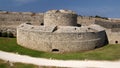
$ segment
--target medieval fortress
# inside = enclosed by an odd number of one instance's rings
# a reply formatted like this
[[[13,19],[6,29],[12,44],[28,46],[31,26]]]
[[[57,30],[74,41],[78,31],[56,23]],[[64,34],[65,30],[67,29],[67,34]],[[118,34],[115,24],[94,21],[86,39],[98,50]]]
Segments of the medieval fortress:
[[[120,38],[120,25],[119,20],[108,19],[108,20],[98,18],[90,17],[86,17],[77,15],[76,13],[70,10],[51,10],[44,13],[40,13],[24,12],[14,12],[0,11],[0,32],[10,32],[14,34],[17,38],[17,43],[22,46],[25,47],[36,50],[40,51],[51,52],[56,52],[56,51],[60,53],[69,52],[77,52],[81,51],[94,49],[94,48],[103,46],[109,43],[110,44],[119,44]]]

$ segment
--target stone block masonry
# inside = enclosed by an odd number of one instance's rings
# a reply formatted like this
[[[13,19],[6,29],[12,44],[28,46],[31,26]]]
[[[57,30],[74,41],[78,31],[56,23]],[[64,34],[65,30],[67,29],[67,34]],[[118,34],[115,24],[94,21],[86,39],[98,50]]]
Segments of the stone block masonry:
[[[46,26],[50,26],[54,25],[59,26],[76,26],[77,24],[77,14],[74,13],[74,12],[66,10],[51,10],[53,11],[49,11],[45,13],[44,18],[44,23]]]
[[[46,11],[44,18],[44,25],[38,26],[36,26],[28,24],[21,24],[17,29],[17,43],[22,46],[32,49],[40,51],[51,52],[65,53],[68,52],[76,52],[88,50],[95,49],[96,47],[100,47],[105,45],[106,37],[105,30],[101,27],[97,25],[84,26],[78,27],[77,24],[77,14],[69,10],[51,10],[47,12]]]
[[[65,53],[68,52],[77,52],[87,50],[95,49],[96,47],[100,47],[105,45],[106,44],[108,40],[112,43],[112,42],[119,43],[119,40],[115,41],[115,39],[120,34],[116,33],[113,34],[112,30],[113,31],[115,32],[119,30],[116,28],[111,30],[111,32],[107,30],[110,30],[108,29],[102,28],[101,26],[95,25],[96,21],[96,18],[90,17],[85,17],[77,15],[76,13],[70,10],[51,10],[44,13],[40,13],[22,12],[13,12],[1,11],[0,14],[0,31],[8,32],[12,32],[16,37],[17,34],[17,43],[22,46],[32,49],[40,51],[51,52]],[[112,34],[116,36],[111,36]],[[17,33],[16,35],[16,31],[17,29]],[[118,24],[117,26],[119,26]],[[106,33],[107,32],[107,36]],[[113,38],[114,40],[112,40]]]
[[[43,21],[43,16],[44,14],[43,13],[39,13],[25,12],[14,12],[0,11],[0,29],[1,27],[0,31],[8,32],[6,31],[11,30],[11,32],[16,36],[16,27],[20,25],[21,24],[27,22],[25,23],[30,23],[34,25],[40,25]],[[12,30],[10,29],[14,29]]]
[[[12,12],[4,11],[0,11],[0,29],[1,27],[0,31],[4,31],[8,32],[6,31],[13,29],[11,32],[16,36],[16,27],[23,23],[30,23],[34,25],[45,25],[43,24],[50,25],[59,25],[63,24],[62,21],[67,23],[64,23],[64,25],[78,25],[76,24],[88,25],[94,22],[94,19],[92,18],[78,16],[77,14],[71,11],[62,10],[58,11],[56,10],[52,10],[52,12],[50,11],[51,12],[46,12],[45,16],[44,13],[40,13],[24,12]],[[45,23],[48,22],[50,23]],[[55,22],[57,23],[52,23]],[[57,14],[54,14],[55,13]]]
[[[65,33],[64,30],[66,29],[65,27],[63,31],[63,29],[62,27],[57,27],[60,29],[58,29],[54,32],[51,31],[51,28],[53,31],[54,26],[47,26],[48,30],[46,30],[45,26],[44,28],[41,26],[36,26],[25,24],[23,24],[19,26],[17,30],[17,43],[21,45],[22,46],[32,49],[41,51],[50,52],[54,52],[55,49],[59,50],[57,51],[61,53],[70,52],[77,52],[81,51],[94,49],[96,47],[100,47],[106,44],[104,43],[105,39],[105,33],[104,33],[105,31],[103,30],[96,32],[90,30],[89,32],[89,29],[86,33],[86,31],[78,31],[80,30],[84,30],[84,29],[79,27],[79,29],[78,27],[76,31],[74,28],[77,28],[75,27],[69,27],[70,29],[74,29],[74,30],[65,31]]]

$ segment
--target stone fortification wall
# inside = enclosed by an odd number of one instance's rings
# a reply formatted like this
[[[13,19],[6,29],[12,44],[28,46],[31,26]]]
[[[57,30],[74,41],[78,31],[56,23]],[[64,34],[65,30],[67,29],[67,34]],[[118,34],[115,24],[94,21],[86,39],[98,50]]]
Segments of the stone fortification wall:
[[[114,28],[112,29],[106,29],[107,36],[108,38],[109,44],[120,44],[120,28]]]
[[[69,11],[62,10],[56,11],[58,10],[51,10],[53,11],[49,11],[45,14],[45,18],[43,13],[39,13],[25,12],[14,12],[0,11],[0,31],[6,31],[4,32],[11,31],[15,36],[16,34],[16,27],[21,24],[24,23],[30,23],[34,25],[44,25],[44,21],[45,23],[45,25],[77,25],[75,24],[88,25],[93,24],[95,20],[96,19],[91,17],[77,16],[76,13],[73,12],[69,10]],[[55,22],[57,23],[52,23]]]
[[[97,20],[96,19],[95,24],[97,24],[105,28],[110,29],[116,28],[120,28],[120,23],[116,23],[108,20]]]
[[[90,25],[94,23],[95,22],[95,18],[91,17],[79,16],[77,18],[77,23],[83,25]]]
[[[109,44],[120,44],[120,22],[119,24],[117,20],[117,22],[112,20],[101,20],[103,19],[99,20],[101,19],[97,20],[97,18],[95,24],[97,24],[105,28],[108,40]]]
[[[60,26],[76,26],[77,24],[77,13],[76,15],[73,11],[67,10],[52,10],[47,12],[46,12],[44,16],[44,24],[47,26],[55,25]]]
[[[78,52],[82,50],[90,50],[96,48],[94,47],[99,47],[104,45],[105,43],[105,32],[104,30],[98,31],[94,29],[93,31],[90,29],[93,29],[89,27],[89,30],[88,28],[87,33],[85,29],[81,27],[82,28],[78,27],[68,27],[66,28],[61,26],[56,29],[55,26],[36,26],[25,24],[23,24],[19,26],[17,30],[17,40],[18,44],[19,44],[25,47],[32,49],[39,50],[39,51],[52,52],[55,50],[59,51],[60,53],[63,52]],[[65,30],[67,31],[64,31]]]
[[[21,24],[27,22],[29,23],[30,22],[35,25],[41,25],[39,24],[43,23],[43,15],[45,14],[41,13],[37,13],[25,12],[14,12],[0,11],[0,28],[1,30],[0,31],[6,31],[7,33],[8,30],[12,32],[14,33],[12,34],[16,34],[16,27]]]

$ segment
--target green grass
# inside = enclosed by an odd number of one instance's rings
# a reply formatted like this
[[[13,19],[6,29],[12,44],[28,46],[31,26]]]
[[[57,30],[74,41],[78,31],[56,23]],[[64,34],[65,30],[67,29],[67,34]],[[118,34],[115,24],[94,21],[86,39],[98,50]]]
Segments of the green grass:
[[[0,68],[61,68],[61,67],[49,66],[39,66],[31,64],[18,63],[13,63],[12,62],[4,61],[0,59]],[[11,62],[12,64],[12,67],[11,64],[10,66]],[[62,68],[63,68],[64,67],[62,67]]]
[[[68,59],[75,60],[86,60],[84,59],[91,60],[120,60],[120,52],[119,54],[120,50],[120,45],[116,44],[117,45],[110,45],[104,46],[104,47],[89,51],[81,52],[77,53],[73,53],[61,54],[49,53],[38,51],[33,50],[25,48],[21,46],[17,45],[16,40],[16,38],[6,38],[0,37],[0,50],[10,52],[18,53],[23,55],[27,55],[35,57],[50,58],[57,59],[70,60]]]
[[[12,62],[8,62],[6,61],[0,60],[0,68],[38,68],[38,66],[30,64],[17,63],[12,63],[13,65],[11,67],[10,63]]]

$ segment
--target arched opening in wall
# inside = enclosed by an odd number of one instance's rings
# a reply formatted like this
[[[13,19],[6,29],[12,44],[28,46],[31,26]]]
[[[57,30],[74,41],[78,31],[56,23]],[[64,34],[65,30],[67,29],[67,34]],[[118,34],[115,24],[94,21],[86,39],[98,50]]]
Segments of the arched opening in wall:
[[[89,31],[91,28],[88,28]]]
[[[76,30],[78,28],[73,28]]]
[[[118,44],[118,41],[115,41],[115,44]]]
[[[39,24],[43,26],[45,24],[43,23]]]
[[[59,49],[52,49],[52,52],[59,52]]]

